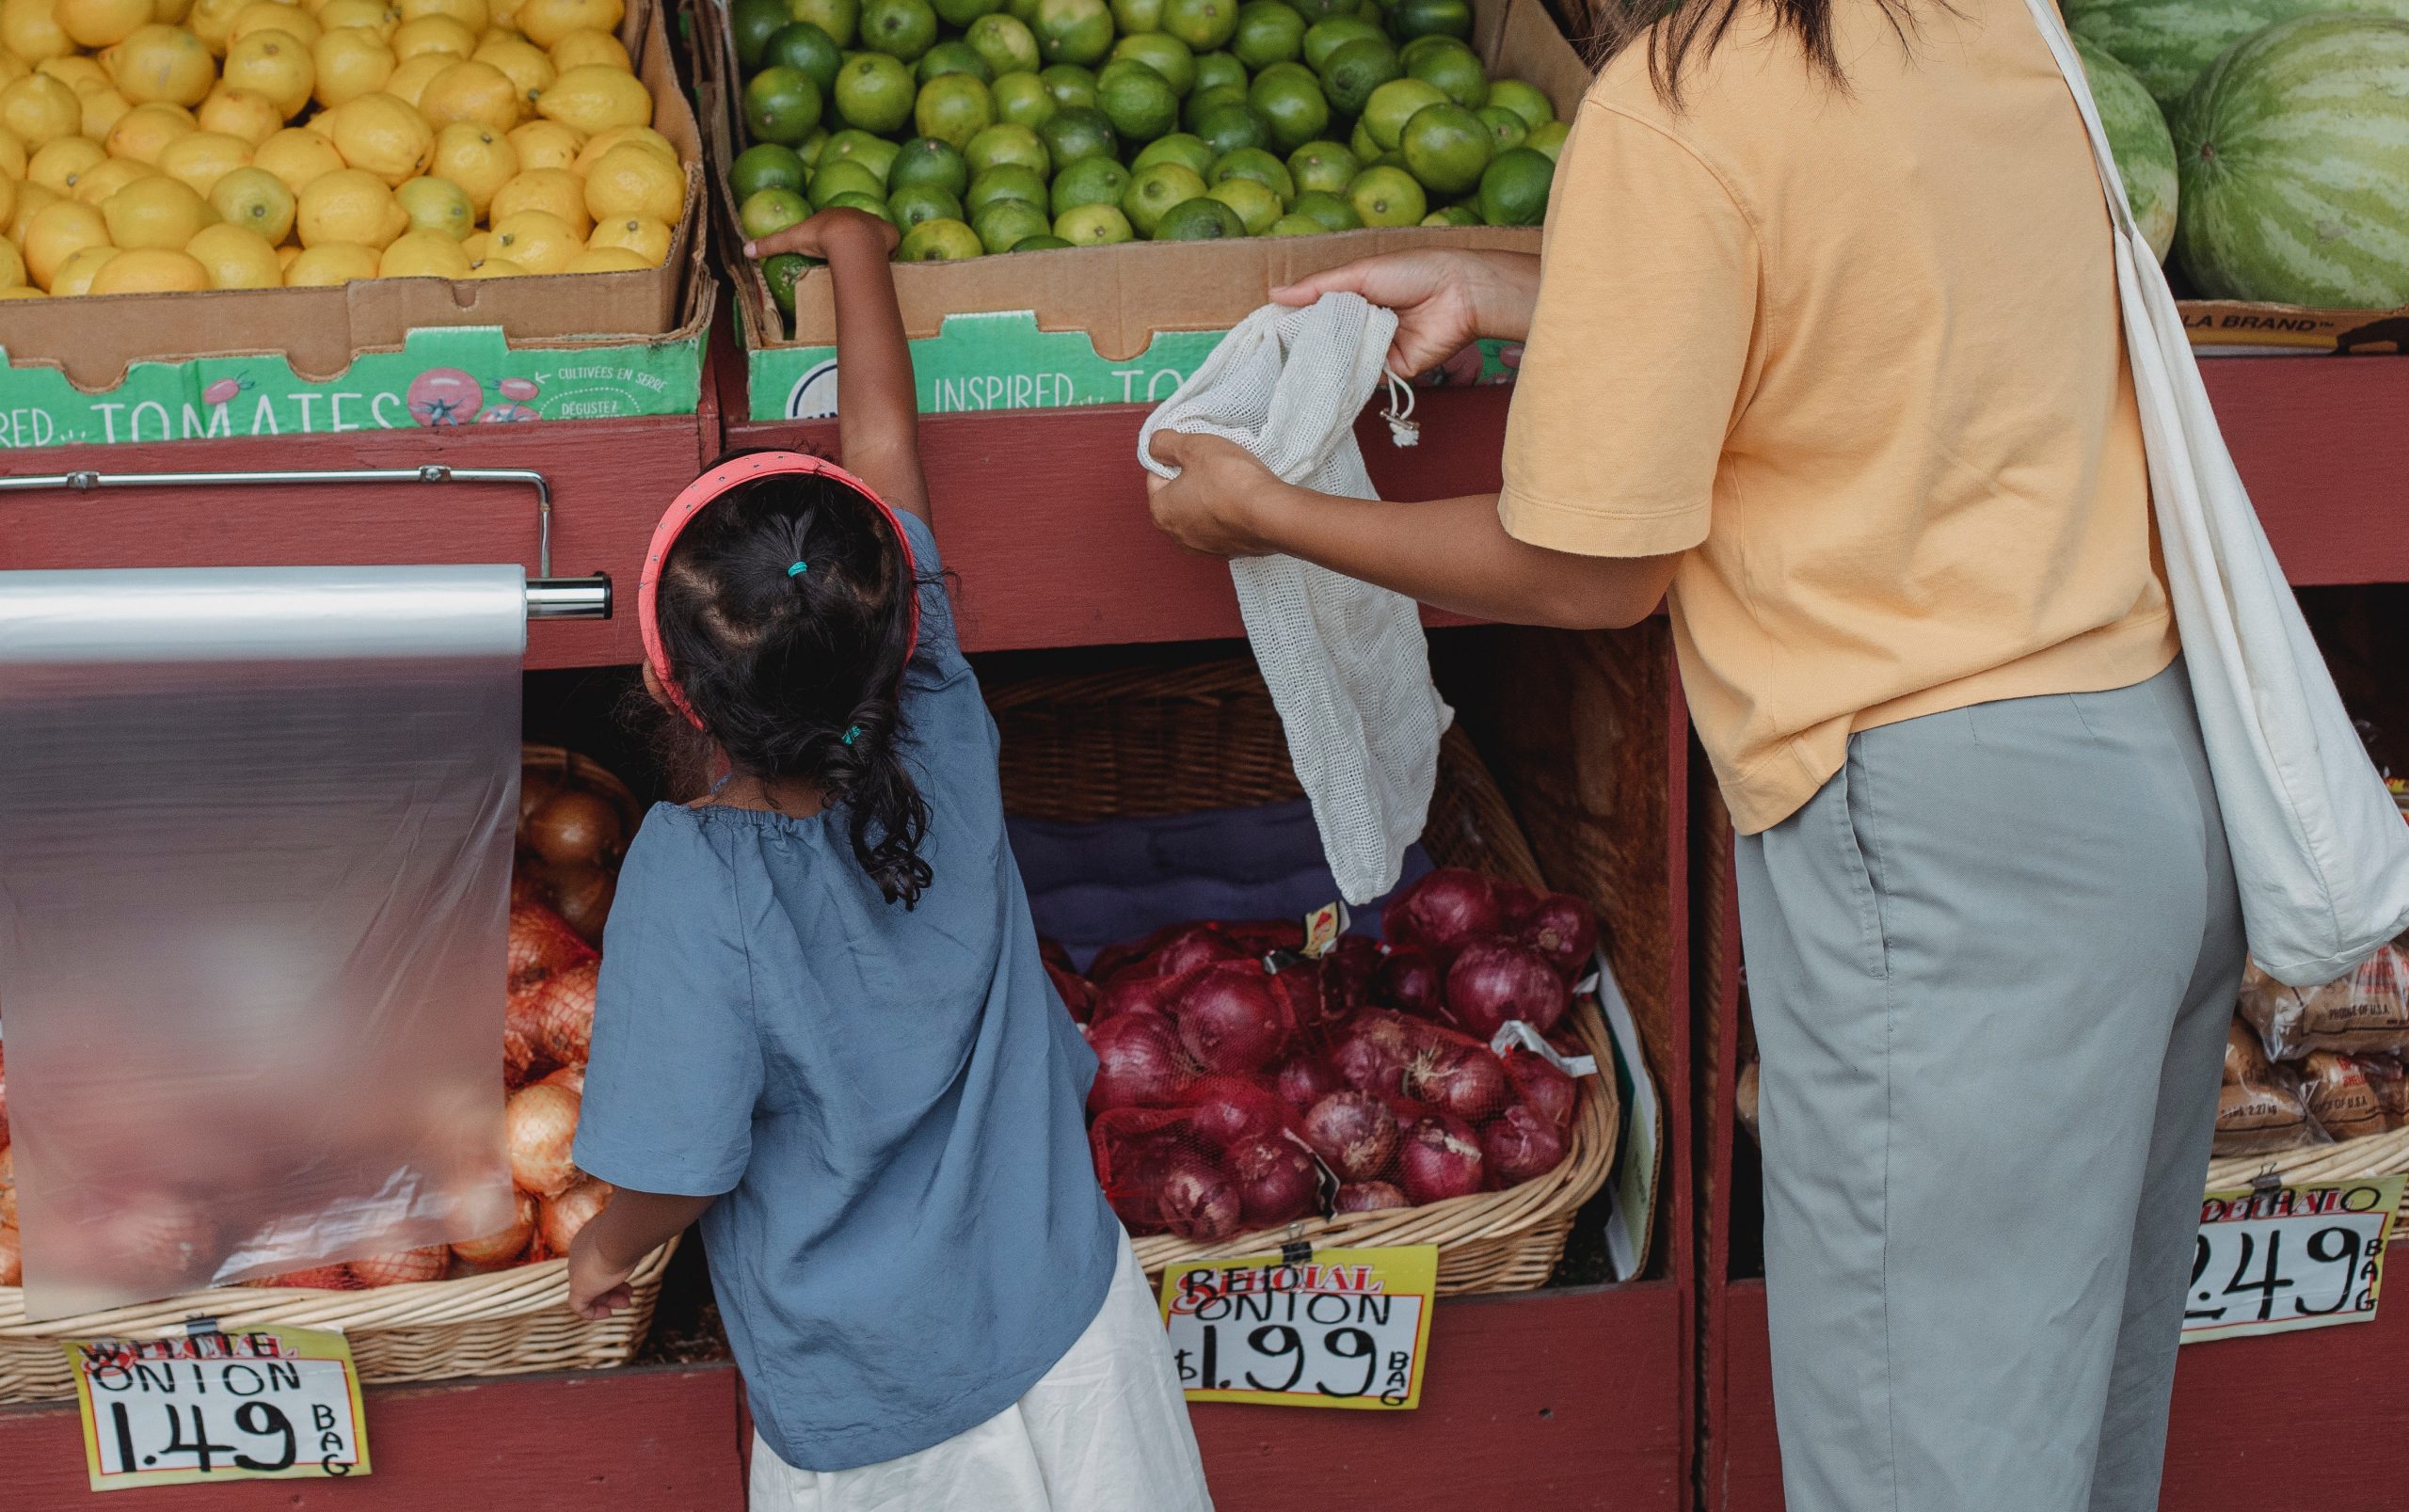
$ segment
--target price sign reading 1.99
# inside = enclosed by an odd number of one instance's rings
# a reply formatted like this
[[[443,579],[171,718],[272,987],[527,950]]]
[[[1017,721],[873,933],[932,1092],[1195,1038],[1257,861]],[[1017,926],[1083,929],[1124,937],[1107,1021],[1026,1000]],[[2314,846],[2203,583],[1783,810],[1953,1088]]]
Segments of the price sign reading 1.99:
[[[2187,1291],[2182,1338],[2187,1343],[2374,1320],[2387,1244],[2403,1191],[2404,1177],[2394,1175],[2379,1179],[2262,1186],[2253,1189],[2207,1194]]]
[[[270,1478],[336,1478],[367,1474],[370,1469],[358,1378],[347,1342],[340,1333],[276,1328],[232,1334],[208,1332],[155,1341],[78,1340],[64,1345],[73,1367],[91,1489]]]
[[[1180,1264],[1165,1272],[1161,1301],[1177,1368],[1189,1400],[1400,1410],[1418,1406],[1435,1284],[1437,1249],[1426,1246],[1392,1249],[1337,1249]]]

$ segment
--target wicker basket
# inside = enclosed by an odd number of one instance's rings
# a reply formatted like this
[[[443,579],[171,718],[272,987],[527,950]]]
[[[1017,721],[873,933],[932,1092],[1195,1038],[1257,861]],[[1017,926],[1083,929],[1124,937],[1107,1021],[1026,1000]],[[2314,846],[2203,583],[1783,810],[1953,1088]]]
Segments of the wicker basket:
[[[2261,1173],[2278,1173],[2287,1182],[2337,1182],[2409,1173],[2409,1128],[2337,1142],[2277,1153],[2225,1157],[2210,1162],[2205,1191],[2247,1189]],[[2409,1244],[2409,1192],[2405,1192],[2401,1211],[2396,1218],[2391,1238],[2392,1244]]]
[[[1144,669],[997,684],[986,694],[1001,732],[1004,801],[1008,812],[1067,823],[1265,804],[1300,797],[1279,717],[1252,661],[1223,661],[1173,670]],[[1181,1261],[1263,1252],[1293,1239],[1326,1247],[1438,1245],[1441,1294],[1529,1289],[1542,1284],[1555,1267],[1580,1207],[1602,1187],[1613,1164],[1620,1121],[1614,1081],[1603,1075],[1587,1078],[1567,1156],[1554,1172],[1516,1187],[1411,1208],[1315,1218],[1204,1246],[1162,1235],[1137,1240],[1136,1252],[1151,1276]],[[1536,887],[1543,879],[1511,812],[1466,737],[1457,729],[1444,738],[1424,845],[1434,860]],[[1611,1042],[1595,1001],[1576,1003],[1571,1026],[1603,1065],[1612,1064]]]

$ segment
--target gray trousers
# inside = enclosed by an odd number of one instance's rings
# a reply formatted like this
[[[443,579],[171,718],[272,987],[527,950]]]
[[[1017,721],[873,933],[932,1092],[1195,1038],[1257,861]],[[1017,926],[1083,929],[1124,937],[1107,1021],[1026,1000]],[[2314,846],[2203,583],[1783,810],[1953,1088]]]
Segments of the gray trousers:
[[[2127,690],[1993,702],[1858,733],[1845,765],[1799,813],[1737,848],[1746,956],[1758,1040],[1772,1361],[1788,1512],[2142,1512],[2157,1506],[2175,1354],[2243,945],[2235,883],[2181,661]]]

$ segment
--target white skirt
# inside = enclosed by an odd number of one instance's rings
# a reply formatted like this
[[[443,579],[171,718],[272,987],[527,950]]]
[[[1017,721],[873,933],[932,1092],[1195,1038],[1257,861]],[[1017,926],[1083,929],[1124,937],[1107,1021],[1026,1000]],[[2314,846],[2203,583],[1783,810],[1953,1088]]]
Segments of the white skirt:
[[[922,1451],[892,1460],[838,1472],[815,1472],[789,1467],[756,1433],[750,1461],[750,1512],[1212,1512],[1199,1454],[1155,1299],[1125,1233],[1113,1281],[1100,1311],[1067,1354],[1011,1407],[979,1425]]]

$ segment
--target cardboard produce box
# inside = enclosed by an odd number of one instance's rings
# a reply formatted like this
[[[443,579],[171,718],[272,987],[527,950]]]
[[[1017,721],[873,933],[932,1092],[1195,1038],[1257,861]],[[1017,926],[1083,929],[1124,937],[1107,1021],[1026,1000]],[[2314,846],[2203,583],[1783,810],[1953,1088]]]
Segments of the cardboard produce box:
[[[424,278],[364,279],[339,287],[95,296],[0,302],[0,449],[399,428],[426,424],[691,413],[698,402],[704,337],[715,294],[708,269],[704,150],[699,125],[677,72],[662,8],[654,0],[631,0],[618,34],[654,102],[654,126],[677,146],[688,177],[685,207],[663,264],[643,271],[463,280]],[[483,402],[468,410],[463,377],[474,385]]]
[[[2202,355],[2261,355],[2273,354],[2348,355],[2367,353],[2409,355],[2409,306],[2390,310],[2330,310],[2261,302],[2185,299],[2177,301],[2193,345]]]
[[[1399,248],[1445,247],[1537,252],[1538,228],[1416,228],[1310,236],[1121,245],[899,264],[895,271],[924,413],[1160,401],[1175,389],[1236,321],[1267,302],[1268,289],[1356,258]],[[747,413],[756,420],[823,418],[836,412],[833,280],[816,269],[796,284],[796,333],[789,338],[758,268],[742,258],[726,169],[745,143],[737,113],[738,70],[724,0],[699,0],[693,38],[711,183],[747,367]],[[1540,0],[1476,0],[1472,46],[1493,74],[1520,77],[1547,94],[1561,119],[1570,119],[1593,75]],[[1486,343],[1442,377],[1451,383],[1503,381],[1511,375],[1511,348]]]

